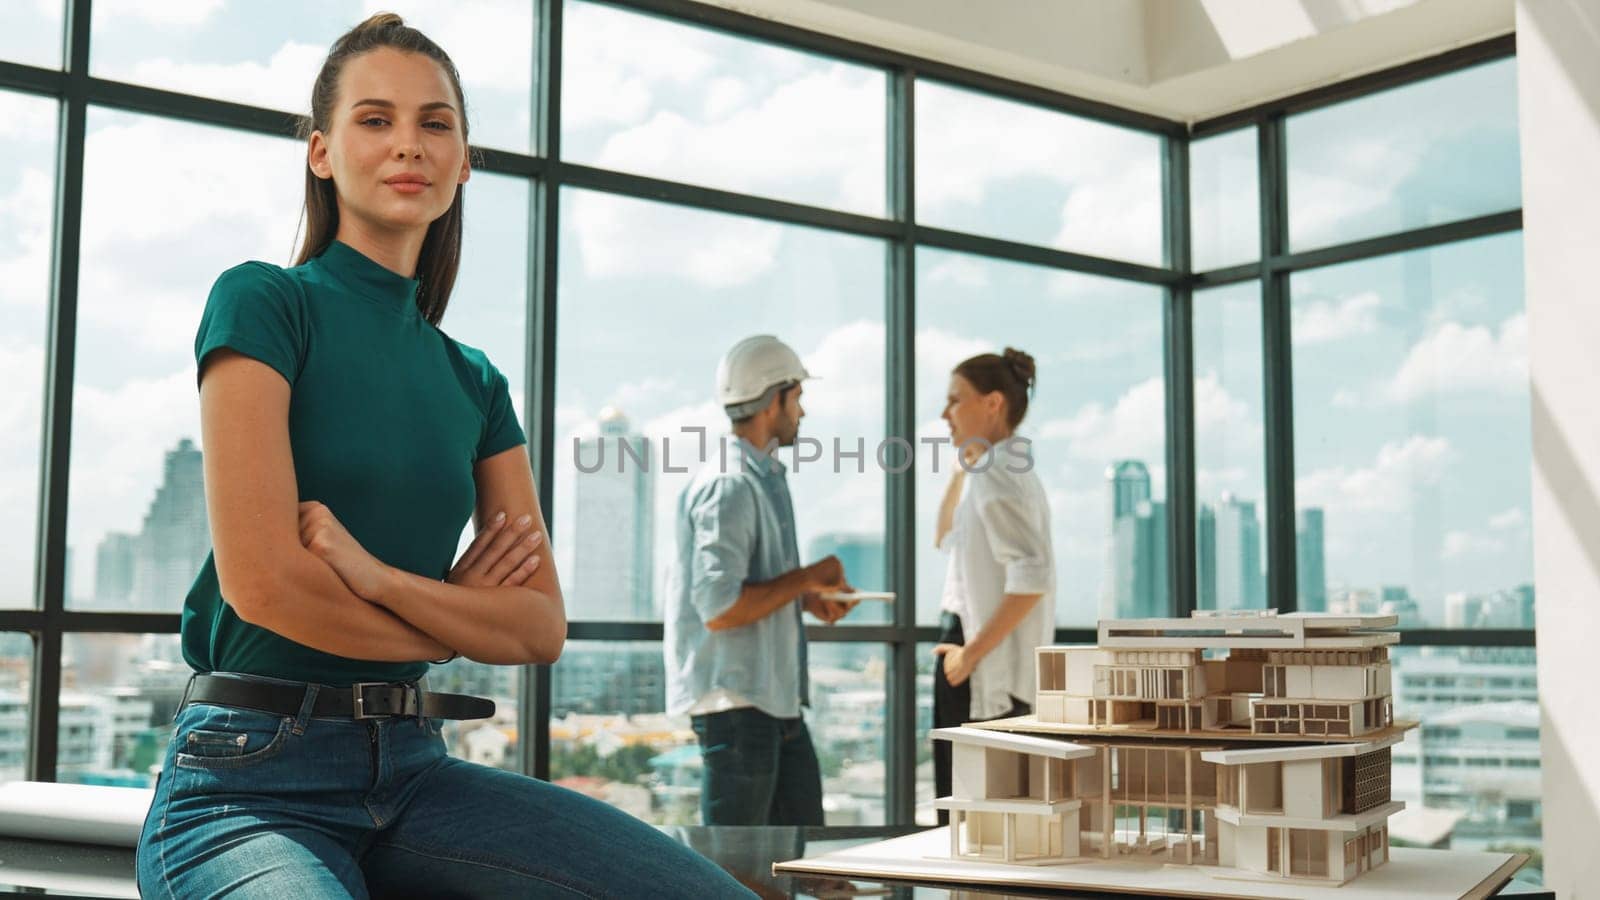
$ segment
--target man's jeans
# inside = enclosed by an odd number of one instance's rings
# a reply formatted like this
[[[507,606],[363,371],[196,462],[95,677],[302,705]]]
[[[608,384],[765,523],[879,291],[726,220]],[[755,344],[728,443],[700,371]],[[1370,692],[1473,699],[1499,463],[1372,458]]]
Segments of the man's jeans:
[[[299,715],[293,717],[209,704],[190,704],[181,710],[140,841],[137,863],[139,889],[145,898],[247,897],[251,898],[409,896],[514,897],[753,897],[719,867],[661,832],[612,807],[540,780],[447,757],[436,719],[396,718],[366,720],[310,718],[313,691],[309,687]]]
[[[803,718],[781,719],[748,707],[692,717],[692,726],[700,742],[703,765],[701,804],[703,822],[708,825],[823,825],[821,777],[819,763]]]

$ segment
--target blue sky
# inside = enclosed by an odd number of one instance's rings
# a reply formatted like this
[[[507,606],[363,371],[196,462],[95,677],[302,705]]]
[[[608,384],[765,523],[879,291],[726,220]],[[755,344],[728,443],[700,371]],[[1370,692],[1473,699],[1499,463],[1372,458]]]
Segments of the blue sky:
[[[1531,580],[1526,386],[1518,235],[1311,272],[1293,278],[1297,483],[1302,499],[1327,506],[1329,583],[1359,587],[1406,583],[1434,607],[1447,591],[1488,591]],[[805,433],[827,442],[882,437],[885,247],[874,241],[571,190],[562,197],[557,425],[556,550],[571,513],[570,443],[610,404],[656,437],[721,421],[711,398],[716,357],[739,336],[768,330],[789,340],[822,378],[807,387]],[[301,150],[295,143],[97,109],[90,116],[70,533],[79,591],[91,581],[93,547],[106,530],[135,531],[157,483],[162,452],[197,429],[189,343],[211,279],[242,258],[288,261],[299,200]],[[871,214],[883,212],[884,86],[882,73],[576,2],[569,7],[564,137],[569,159]],[[948,368],[969,354],[1015,344],[1039,357],[1040,389],[1028,420],[1056,521],[1060,622],[1085,625],[1095,616],[1105,569],[1104,467],[1116,457],[1144,458],[1164,496],[1160,294],[1147,287],[925,250],[917,255],[917,417],[919,434],[934,434]],[[399,9],[458,58],[479,143],[526,150],[532,74],[527,3],[255,4],[206,0],[153,4],[98,0],[95,73],[299,111],[327,43],[371,5]],[[1159,142],[1148,136],[926,84],[918,92],[919,211],[925,222],[1152,263],[1160,261]],[[1291,228],[1299,248],[1516,206],[1514,63],[1503,62],[1290,120]],[[54,127],[53,103],[0,93],[0,129],[12,148],[0,186],[0,375],[10,384],[0,415],[0,605],[25,602],[31,568]],[[1261,500],[1259,299],[1252,285],[1199,294],[1195,306],[1200,501],[1230,490]],[[479,173],[469,187],[467,258],[445,330],[480,347],[520,386],[524,370],[527,186]],[[1255,253],[1254,138],[1249,131],[1196,145],[1196,257],[1222,266]],[[883,478],[812,471],[793,475],[803,543],[828,530],[883,534]],[[46,4],[28,0],[0,14],[0,54],[20,59],[55,40]],[[926,548],[941,480],[919,468],[917,547]],[[935,610],[943,558],[919,549],[920,618]],[[656,505],[664,517],[680,483],[659,478]],[[672,530],[657,525],[658,563],[666,558]],[[504,28],[468,28],[490,15]]]

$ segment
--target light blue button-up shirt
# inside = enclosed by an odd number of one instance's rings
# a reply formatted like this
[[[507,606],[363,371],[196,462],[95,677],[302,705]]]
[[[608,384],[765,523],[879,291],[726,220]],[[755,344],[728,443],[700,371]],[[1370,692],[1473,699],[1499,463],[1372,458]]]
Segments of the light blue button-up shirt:
[[[676,520],[677,554],[666,597],[664,650],[667,676],[667,713],[684,714],[711,691],[724,690],[741,696],[767,715],[795,719],[808,702],[807,657],[800,599],[752,624],[711,632],[704,624],[732,608],[746,582],[766,582],[800,566],[793,508],[786,481],[786,466],[739,439],[740,454],[729,454],[726,466],[716,462],[704,466],[679,497]]]

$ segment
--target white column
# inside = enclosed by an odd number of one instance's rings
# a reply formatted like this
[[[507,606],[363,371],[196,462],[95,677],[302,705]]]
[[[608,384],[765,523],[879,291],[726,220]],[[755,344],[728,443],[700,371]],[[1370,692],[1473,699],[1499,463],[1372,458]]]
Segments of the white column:
[[[1545,885],[1559,896],[1581,896],[1600,883],[1600,855],[1593,852],[1594,837],[1600,830],[1600,719],[1593,715],[1598,683],[1595,660],[1600,636],[1592,622],[1600,602],[1600,420],[1594,400],[1600,393],[1600,369],[1594,349],[1600,345],[1600,305],[1594,261],[1600,242],[1600,181],[1594,174],[1600,156],[1600,4],[1594,0],[1516,0],[1526,299],[1529,321],[1533,464],[1533,523],[1542,758]]]

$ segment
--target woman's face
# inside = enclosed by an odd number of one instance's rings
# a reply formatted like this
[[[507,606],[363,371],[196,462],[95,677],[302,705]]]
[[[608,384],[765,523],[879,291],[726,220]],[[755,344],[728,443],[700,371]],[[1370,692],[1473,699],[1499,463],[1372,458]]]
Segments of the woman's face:
[[[998,391],[987,394],[980,393],[969,381],[959,374],[952,374],[947,393],[947,401],[942,417],[950,427],[952,442],[958,447],[966,441],[977,438],[993,441],[997,438],[1005,399]]]
[[[334,179],[341,219],[382,233],[423,229],[450,209],[458,185],[467,181],[470,171],[462,117],[451,81],[442,67],[425,55],[381,48],[347,60],[342,69],[336,100],[326,130],[312,133],[307,161],[318,177]]]

